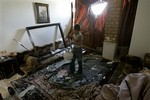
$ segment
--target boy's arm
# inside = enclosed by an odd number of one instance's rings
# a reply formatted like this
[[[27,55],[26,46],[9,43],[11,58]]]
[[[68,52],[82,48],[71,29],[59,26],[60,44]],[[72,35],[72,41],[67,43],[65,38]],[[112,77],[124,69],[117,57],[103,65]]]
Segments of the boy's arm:
[[[78,39],[79,40],[74,41],[73,39],[73,43],[81,46],[82,44],[83,38],[82,34]]]

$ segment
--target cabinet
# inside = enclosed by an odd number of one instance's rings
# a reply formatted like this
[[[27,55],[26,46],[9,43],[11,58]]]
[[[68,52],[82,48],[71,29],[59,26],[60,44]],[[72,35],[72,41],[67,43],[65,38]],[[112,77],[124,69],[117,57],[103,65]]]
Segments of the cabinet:
[[[0,65],[0,79],[7,78],[9,78],[15,74],[16,70],[17,67],[18,69],[17,59],[15,57],[11,57],[13,58],[7,56],[3,56],[2,58],[1,56]]]

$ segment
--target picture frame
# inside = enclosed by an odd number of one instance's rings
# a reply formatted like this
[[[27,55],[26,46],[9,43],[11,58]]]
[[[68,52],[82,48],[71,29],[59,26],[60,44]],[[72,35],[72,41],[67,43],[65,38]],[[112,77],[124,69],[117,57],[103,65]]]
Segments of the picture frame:
[[[49,23],[50,22],[49,13],[49,5],[48,4],[40,3],[34,3],[35,7],[35,11],[36,23]]]

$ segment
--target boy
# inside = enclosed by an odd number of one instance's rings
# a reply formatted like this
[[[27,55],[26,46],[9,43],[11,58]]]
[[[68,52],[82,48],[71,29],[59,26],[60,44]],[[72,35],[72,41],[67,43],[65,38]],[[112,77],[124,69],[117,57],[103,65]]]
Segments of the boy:
[[[74,74],[75,70],[75,60],[77,59],[79,67],[78,71],[77,72],[78,74],[82,74],[82,48],[83,36],[81,32],[80,31],[80,25],[78,24],[77,23],[74,27],[74,32],[72,42],[73,46],[74,44],[73,48],[73,52],[72,50],[73,54],[73,59],[71,61],[70,66],[70,70],[71,74]]]

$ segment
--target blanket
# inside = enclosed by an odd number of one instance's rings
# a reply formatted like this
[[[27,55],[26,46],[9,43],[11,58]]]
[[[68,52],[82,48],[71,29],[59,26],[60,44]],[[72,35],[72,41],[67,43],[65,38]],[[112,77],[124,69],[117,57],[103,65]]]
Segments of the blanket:
[[[107,84],[103,86],[100,93],[96,98],[95,100],[149,100],[150,96],[150,74],[148,75],[141,73],[131,73],[130,75],[129,73],[121,83],[119,86],[118,86],[111,84]]]

